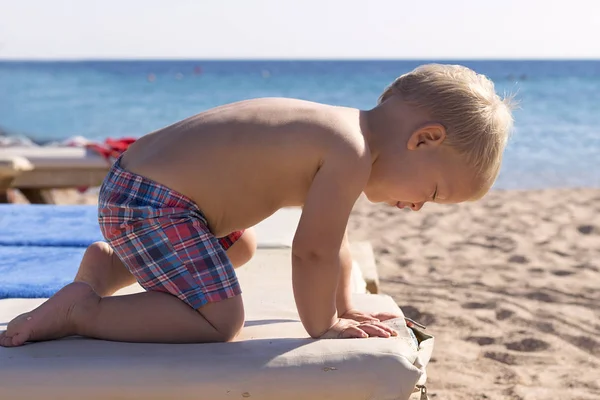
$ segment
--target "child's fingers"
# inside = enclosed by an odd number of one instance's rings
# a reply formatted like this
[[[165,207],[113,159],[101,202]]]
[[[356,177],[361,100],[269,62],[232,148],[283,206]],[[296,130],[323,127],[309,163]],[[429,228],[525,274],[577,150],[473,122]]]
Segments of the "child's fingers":
[[[355,321],[362,322],[377,322],[381,321],[375,316],[367,313],[359,312],[354,312],[350,311],[352,312],[348,312],[341,317],[343,318],[350,319]]]
[[[396,313],[385,312],[381,312],[374,315],[374,317],[380,320],[380,321],[384,321],[388,320],[402,317],[402,316]]]
[[[360,330],[361,329],[365,332],[371,337],[380,337],[387,338],[391,336],[392,336],[392,334],[386,330],[374,324],[365,324],[360,326]]]
[[[340,338],[365,338],[369,337],[369,334],[357,326],[351,326],[347,328],[341,333]]]
[[[376,318],[369,316],[363,316],[365,317],[361,317],[354,319],[357,321],[363,323],[371,323],[380,322],[380,320]]]
[[[387,332],[392,336],[397,336],[398,332],[393,328],[383,323],[379,322],[375,322],[370,324],[378,327],[383,330]]]

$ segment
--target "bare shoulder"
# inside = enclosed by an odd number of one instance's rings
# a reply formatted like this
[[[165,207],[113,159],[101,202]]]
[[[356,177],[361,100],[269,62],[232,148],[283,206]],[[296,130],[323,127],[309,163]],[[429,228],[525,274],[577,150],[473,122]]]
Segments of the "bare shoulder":
[[[263,115],[276,116],[268,121],[276,126],[286,126],[294,132],[301,132],[295,138],[302,141],[311,140],[322,152],[323,162],[331,160],[330,164],[342,164],[351,169],[359,170],[364,169],[370,171],[371,162],[369,149],[361,130],[360,110],[352,108],[335,106],[298,99],[272,98],[268,99],[258,99],[253,102],[262,107]]]
[[[326,158],[328,158],[334,163],[343,165],[348,168],[348,172],[354,172],[356,179],[366,179],[371,170],[371,154],[364,136],[361,131],[359,119],[359,111],[351,109],[334,109],[328,116],[328,122],[325,127],[328,132],[328,137],[329,143]],[[347,178],[352,179],[349,175]]]

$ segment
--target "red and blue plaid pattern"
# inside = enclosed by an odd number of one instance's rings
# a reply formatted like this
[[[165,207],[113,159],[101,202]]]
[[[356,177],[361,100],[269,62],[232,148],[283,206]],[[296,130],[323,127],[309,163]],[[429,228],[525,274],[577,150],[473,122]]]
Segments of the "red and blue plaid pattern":
[[[196,309],[210,302],[216,302],[239,295],[241,290],[233,267],[225,251],[242,235],[243,231],[235,232],[224,238],[217,238],[210,232],[206,219],[195,203],[183,195],[144,177],[125,171],[116,160],[101,187],[99,197],[99,221],[101,230],[108,243],[144,289],[170,293]]]

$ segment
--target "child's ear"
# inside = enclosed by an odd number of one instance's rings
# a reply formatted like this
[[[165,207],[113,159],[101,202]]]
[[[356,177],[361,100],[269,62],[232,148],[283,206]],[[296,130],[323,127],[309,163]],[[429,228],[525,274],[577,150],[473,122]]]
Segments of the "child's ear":
[[[443,125],[435,123],[431,123],[422,126],[413,132],[408,140],[407,147],[409,150],[413,150],[424,147],[441,145],[446,137],[446,130]]]

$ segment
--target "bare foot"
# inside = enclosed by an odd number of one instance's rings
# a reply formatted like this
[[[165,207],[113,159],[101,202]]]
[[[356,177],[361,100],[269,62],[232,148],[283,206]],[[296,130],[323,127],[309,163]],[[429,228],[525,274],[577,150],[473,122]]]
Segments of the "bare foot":
[[[18,316],[9,323],[6,331],[0,333],[0,346],[7,347],[21,346],[28,341],[41,341],[61,338],[75,334],[75,325],[72,316],[75,305],[100,299],[89,285],[79,282],[74,282],[64,287],[53,296],[33,311]]]

